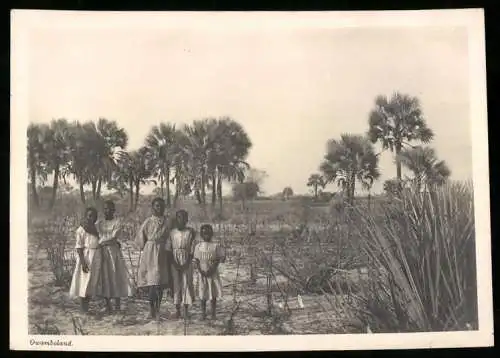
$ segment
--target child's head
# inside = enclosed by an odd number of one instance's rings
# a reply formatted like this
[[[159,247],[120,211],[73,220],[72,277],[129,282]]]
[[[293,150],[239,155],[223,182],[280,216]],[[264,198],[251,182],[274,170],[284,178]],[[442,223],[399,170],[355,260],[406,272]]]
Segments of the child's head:
[[[84,222],[87,224],[95,224],[95,223],[97,220],[98,214],[97,210],[93,207],[88,207],[85,211],[84,218]]]
[[[104,208],[103,210],[105,218],[106,219],[108,220],[113,219],[115,211],[115,205],[113,201],[111,200],[107,200],[104,204]]]
[[[210,242],[213,236],[213,229],[211,225],[209,224],[205,224],[201,226],[200,231],[200,235],[202,239],[206,242]]]
[[[165,208],[165,203],[163,199],[159,197],[156,198],[152,200],[152,210],[154,215],[157,216],[161,216],[164,214]]]
[[[185,228],[188,221],[188,214],[186,210],[181,209],[176,212],[176,224],[179,229],[183,229]]]

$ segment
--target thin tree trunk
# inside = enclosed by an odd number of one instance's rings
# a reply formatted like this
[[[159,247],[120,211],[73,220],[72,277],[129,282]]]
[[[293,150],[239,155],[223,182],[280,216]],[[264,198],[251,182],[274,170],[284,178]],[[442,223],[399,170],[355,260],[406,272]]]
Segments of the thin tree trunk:
[[[206,204],[206,176],[204,172],[202,172],[201,179],[201,192],[202,204]]]
[[[351,184],[350,202],[351,205],[353,205],[354,201],[355,191],[355,186],[356,180],[354,171],[351,175],[351,180],[350,178]]]
[[[101,196],[102,177],[99,177],[97,184],[96,195],[96,196],[98,200]]]
[[[168,167],[167,166],[165,176],[167,196],[166,204],[167,208],[170,208],[171,206],[170,180],[170,168]]]
[[[164,197],[164,177],[162,172],[160,172],[160,193],[162,200]]]
[[[134,210],[138,209],[137,208],[139,197],[140,185],[140,181],[136,181],[135,186],[135,197]]]
[[[130,204],[129,211],[132,212],[134,207],[134,201],[133,184],[133,180],[131,177],[129,180],[129,192]]]
[[[94,178],[93,178],[91,183],[92,187],[92,196],[95,201],[96,199],[96,194],[97,184],[97,180]]]
[[[316,183],[314,186],[314,191],[315,199],[319,198],[318,197],[318,186]]]
[[[216,172],[214,169],[214,172],[212,174],[212,206],[215,207],[217,198],[217,190],[216,192],[218,182],[217,181]]]
[[[397,180],[401,180],[402,176],[402,171],[400,159],[400,154],[402,149],[402,145],[400,143],[396,143],[396,149],[395,147],[396,157]]]
[[[221,173],[218,174],[217,183],[217,192],[219,200],[219,208],[220,214],[222,217],[223,211],[223,206],[222,187],[222,177]]]
[[[36,168],[33,160],[32,163],[30,165],[30,173],[31,181],[30,179],[31,184],[31,188],[33,200],[34,203],[37,208],[39,207],[39,199],[36,186]]]
[[[57,162],[54,169],[54,176],[52,190],[52,195],[49,208],[52,209],[54,206],[56,198],[58,186],[59,172],[60,170],[59,165]]]
[[[179,180],[178,176],[176,176],[175,183],[175,190],[173,202],[173,206],[176,207],[177,207],[177,204],[179,196]]]
[[[83,178],[81,177],[79,178],[80,194],[82,203],[85,204],[86,202],[85,194],[84,189]]]

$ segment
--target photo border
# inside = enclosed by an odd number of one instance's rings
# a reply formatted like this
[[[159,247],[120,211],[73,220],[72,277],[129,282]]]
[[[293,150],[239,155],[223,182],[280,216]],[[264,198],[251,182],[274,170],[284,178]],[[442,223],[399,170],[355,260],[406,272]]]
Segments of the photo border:
[[[480,9],[461,10],[314,12],[205,12],[201,13],[185,12],[129,12],[125,13],[113,12],[30,10],[12,10],[11,15],[11,119],[10,228],[10,348],[16,350],[119,351],[246,351],[346,350],[480,347],[493,345],[493,318],[488,144],[484,11]],[[470,111],[473,170],[478,306],[479,331],[416,333],[261,336],[42,336],[28,334],[27,213],[26,129],[29,121],[28,90],[29,82],[28,65],[30,32],[42,27],[57,28],[86,26],[110,28],[139,26],[181,28],[203,27],[212,31],[223,31],[229,27],[271,29],[284,26],[333,28],[369,27],[465,26],[468,32]],[[71,341],[71,346],[43,345],[32,345],[35,341]]]

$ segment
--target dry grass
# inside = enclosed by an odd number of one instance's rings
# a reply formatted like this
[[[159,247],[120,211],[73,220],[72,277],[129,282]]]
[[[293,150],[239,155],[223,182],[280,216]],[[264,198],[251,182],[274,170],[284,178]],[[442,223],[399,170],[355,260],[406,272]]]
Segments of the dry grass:
[[[103,334],[126,335],[172,334],[205,335],[364,333],[368,327],[375,332],[389,332],[462,329],[469,326],[477,327],[474,261],[474,227],[471,188],[454,185],[423,197],[407,193],[400,202],[372,201],[369,206],[360,199],[353,208],[310,205],[303,201],[265,201],[252,203],[246,211],[241,212],[238,203],[226,203],[223,221],[219,220],[214,223],[216,238],[226,249],[228,257],[223,267],[224,300],[219,301],[218,321],[203,323],[198,321],[200,311],[197,303],[193,306],[191,319],[184,321],[169,320],[170,301],[163,305],[164,318],[155,324],[145,320],[148,304],[141,295],[125,300],[123,310],[119,315],[104,316],[99,313],[87,316],[79,316],[77,304],[67,298],[68,276],[71,272],[73,263],[70,253],[74,245],[74,233],[80,208],[70,199],[66,208],[63,200],[51,215],[30,213],[30,333],[47,332],[56,327],[63,334]],[[139,253],[131,243],[140,224],[149,214],[149,198],[142,198],[137,211],[127,214],[125,202],[118,202],[118,211],[127,216],[122,248],[127,266],[135,278]],[[204,209],[190,202],[184,202],[180,206],[189,210],[191,224],[195,228],[217,216],[216,210]],[[99,309],[100,302],[92,302],[94,312]]]

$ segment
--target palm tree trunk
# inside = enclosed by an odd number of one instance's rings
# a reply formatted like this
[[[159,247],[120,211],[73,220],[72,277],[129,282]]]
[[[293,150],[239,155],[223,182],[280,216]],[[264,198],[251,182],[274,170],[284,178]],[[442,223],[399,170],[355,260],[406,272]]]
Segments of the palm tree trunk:
[[[350,186],[351,191],[350,196],[350,204],[353,205],[354,201],[355,192],[355,188],[356,180],[355,173],[354,170],[352,174],[351,173],[350,183],[351,181]]]
[[[96,199],[96,194],[97,184],[97,180],[94,178],[93,178],[91,183],[92,187],[92,196],[95,201]]]
[[[140,181],[136,181],[135,186],[135,197],[134,210],[138,209],[137,208],[139,197],[140,185]]]
[[[179,175],[176,175],[175,182],[175,192],[173,202],[174,207],[178,206],[177,205],[178,200],[180,193],[180,179]]]
[[[220,214],[222,217],[223,210],[223,206],[222,187],[222,177],[221,173],[218,173],[217,184],[217,193],[219,200],[219,208]]]
[[[30,176],[31,188],[33,200],[34,203],[37,208],[39,207],[39,199],[36,186],[36,168],[34,163],[32,160],[32,163],[30,165]]]
[[[170,182],[170,169],[168,166],[166,169],[165,178],[166,184],[165,182],[167,194],[166,206],[169,208],[171,207]]]
[[[52,195],[49,208],[51,209],[53,208],[55,203],[58,186],[59,173],[60,169],[59,167],[59,163],[56,163],[54,169],[54,176],[52,190]]]
[[[97,184],[96,195],[97,199],[99,199],[101,195],[102,178],[103,177],[99,177]]]
[[[402,147],[401,143],[396,143],[396,149],[395,147],[396,157],[397,180],[401,180],[402,176],[402,166],[399,158],[402,148]]]
[[[85,194],[84,189],[83,179],[81,176],[79,179],[80,194],[82,203],[85,204],[86,202]]]
[[[216,192],[217,184],[218,184],[215,169],[214,172],[212,174],[212,206],[215,207],[217,198],[217,190]]]
[[[161,197],[163,200],[164,196],[164,177],[162,172],[161,171],[159,175],[160,179],[160,191]]]
[[[131,177],[129,180],[129,194],[130,204],[129,211],[132,212],[134,207],[134,201],[133,184],[133,180]]]
[[[201,179],[201,194],[202,204],[206,204],[206,176],[204,172],[202,172]]]

